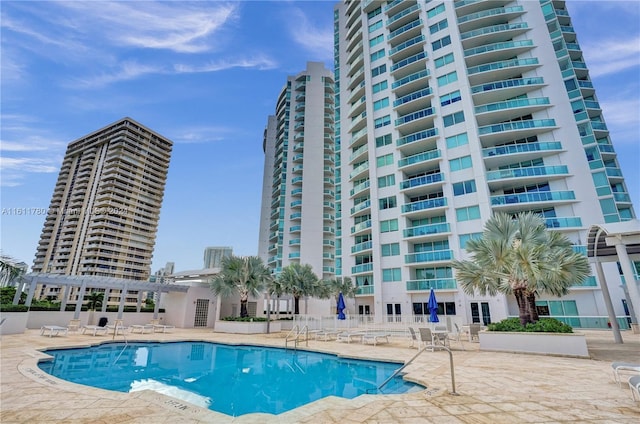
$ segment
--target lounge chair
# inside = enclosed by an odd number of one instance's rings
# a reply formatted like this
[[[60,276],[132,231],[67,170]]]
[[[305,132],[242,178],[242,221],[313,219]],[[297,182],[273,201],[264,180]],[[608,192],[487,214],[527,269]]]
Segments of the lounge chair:
[[[129,328],[123,324],[123,320],[119,319],[117,319],[114,325],[107,325],[109,331],[113,331],[115,335],[116,334],[124,334]]]
[[[481,329],[481,324],[477,323],[474,323],[469,325],[469,341],[472,342],[474,338],[478,340],[479,342],[479,333]]]
[[[636,401],[640,401],[640,375],[636,376],[631,376],[628,381],[629,386],[632,393],[633,400]]]
[[[329,341],[335,339],[340,332],[333,330],[318,330],[313,333],[316,340]]]
[[[640,363],[618,362],[613,362],[611,365],[615,382],[620,386],[621,384],[620,371],[627,371],[635,373],[640,373]]]
[[[129,327],[131,333],[135,333],[138,332],[142,334],[143,334],[147,332],[151,333],[155,331],[154,326],[151,324],[134,324]]]
[[[80,319],[71,319],[67,327],[68,329],[68,331],[77,332],[79,331],[81,327],[80,322],[81,322]]]
[[[363,337],[365,333],[358,331],[351,332],[347,331],[339,332],[336,336],[336,341],[340,341],[341,342],[345,341],[349,343],[355,338],[359,338],[361,342]]]
[[[95,336],[99,334],[104,335],[108,333],[109,328],[105,325],[106,326],[92,325],[86,325],[82,326],[82,334],[86,334],[88,332],[93,336]]]
[[[41,335],[46,335],[47,331],[49,337],[56,336],[61,333],[64,333],[64,335],[68,335],[68,327],[64,327],[55,325],[45,325],[41,327]]]
[[[362,344],[366,344],[371,341],[374,346],[375,346],[380,343],[385,342],[385,343],[389,343],[389,335],[388,333],[378,332],[374,332],[372,333],[365,333],[362,337]]]
[[[157,332],[166,332],[166,330],[175,328],[175,326],[169,325],[160,324],[159,320],[155,319],[150,321],[150,325],[152,325],[154,330],[152,331]]]

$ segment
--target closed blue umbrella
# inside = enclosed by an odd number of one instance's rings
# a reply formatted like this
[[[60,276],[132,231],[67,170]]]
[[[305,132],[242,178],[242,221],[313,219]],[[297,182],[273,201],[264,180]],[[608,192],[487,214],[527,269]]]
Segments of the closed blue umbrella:
[[[429,300],[427,306],[430,312],[430,322],[439,322],[439,319],[437,314],[438,306],[434,290],[432,289],[431,288]]]
[[[346,318],[345,313],[344,315],[344,310],[346,307],[344,299],[342,292],[340,292],[338,297],[337,306],[337,310],[338,316],[336,317],[340,320],[345,320]]]

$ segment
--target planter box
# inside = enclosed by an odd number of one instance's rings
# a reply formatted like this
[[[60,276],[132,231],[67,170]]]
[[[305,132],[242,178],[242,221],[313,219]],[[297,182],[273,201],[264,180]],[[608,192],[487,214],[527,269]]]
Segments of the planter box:
[[[225,321],[216,321],[215,324],[214,331],[217,332],[239,334],[262,334],[267,333],[267,322],[247,322]],[[270,333],[276,333],[281,331],[281,323],[277,321],[271,321],[270,326]]]
[[[0,320],[5,320],[0,326],[0,335],[19,334],[24,333],[26,328],[30,313],[27,311],[23,312],[4,312],[0,313]]]
[[[479,334],[480,350],[487,351],[495,351],[540,354],[564,356],[589,358],[589,355],[584,334],[574,333],[547,333],[525,332],[511,332],[481,331]]]

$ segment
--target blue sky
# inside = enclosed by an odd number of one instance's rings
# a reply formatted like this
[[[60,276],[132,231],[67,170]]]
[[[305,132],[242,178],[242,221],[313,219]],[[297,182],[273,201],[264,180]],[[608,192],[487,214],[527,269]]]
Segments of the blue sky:
[[[232,246],[237,255],[255,255],[257,251],[263,164],[262,136],[268,115],[274,113],[276,99],[288,76],[304,71],[307,61],[323,61],[331,70],[333,61],[333,1],[325,1],[157,2],[149,1],[107,2],[1,1],[0,205],[0,246],[3,253],[32,265],[44,218],[36,209],[48,207],[67,143],[127,116],[173,140],[174,146],[155,249],[152,272],[174,260],[177,270],[201,268],[205,246]],[[640,4],[635,1],[566,1],[569,9],[636,210],[640,198]],[[34,208],[34,213],[15,215],[13,208]]]

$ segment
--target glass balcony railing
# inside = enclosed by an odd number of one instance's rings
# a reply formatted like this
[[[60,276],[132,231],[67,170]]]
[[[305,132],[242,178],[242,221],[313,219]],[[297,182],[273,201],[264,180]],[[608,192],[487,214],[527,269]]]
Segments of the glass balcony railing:
[[[366,189],[369,188],[370,184],[370,181],[367,180],[366,182],[360,183],[353,187],[354,188],[350,191],[350,195],[352,196],[357,193]]]
[[[502,14],[523,12],[524,10],[522,6],[515,6],[513,7],[495,8],[478,12],[463,16],[458,18],[458,22],[459,24],[473,20],[483,18],[485,17],[498,15]]]
[[[552,218],[545,218],[545,223],[546,227],[551,229],[554,228],[569,228],[582,227],[581,217],[554,217]]]
[[[547,191],[543,192],[534,192],[502,195],[498,196],[491,196],[491,202],[492,206],[511,204],[526,203],[552,201],[558,201],[575,200],[575,195],[573,191]]]
[[[403,236],[406,238],[420,236],[430,235],[450,232],[450,227],[449,223],[436,223],[438,224],[433,224],[417,226],[413,227],[403,230]]]
[[[536,65],[540,64],[537,58],[524,58],[522,59],[514,59],[508,60],[489,63],[471,67],[467,69],[468,75],[489,71],[492,71],[500,69],[516,67],[525,66]]]
[[[430,291],[431,289],[438,290],[448,290],[457,289],[457,281],[453,278],[446,278],[442,279],[434,279],[414,280],[410,280],[406,282],[406,291]]]
[[[391,56],[396,53],[415,44],[422,43],[426,40],[425,39],[424,35],[420,35],[404,42],[393,48],[389,50],[388,55]]]
[[[356,289],[356,295],[370,295],[374,294],[374,286],[372,285],[366,285],[362,286],[358,286]]]
[[[362,273],[367,272],[371,272],[373,269],[373,263],[365,263],[367,264],[363,264],[355,266],[351,268],[352,274]]]
[[[435,149],[430,151],[424,152],[404,158],[398,161],[398,166],[399,168],[410,165],[425,162],[431,160],[437,159],[441,157],[441,153],[439,149]]]
[[[557,165],[553,166],[537,166],[522,168],[517,168],[503,169],[487,172],[486,176],[488,181],[492,181],[510,178],[516,178],[537,176],[556,175],[568,175],[568,167],[565,165]]]
[[[352,215],[363,210],[367,209],[371,207],[371,202],[369,199],[358,204],[352,208],[351,208],[350,212]]]
[[[419,27],[423,25],[423,23],[421,19],[417,19],[393,31],[387,36],[387,40],[390,40],[414,28],[415,28]]]
[[[410,64],[426,58],[427,54],[425,52],[421,52],[419,53],[414,55],[393,64],[390,69],[390,72],[393,72]]]
[[[367,241],[365,242],[359,243],[351,247],[351,253],[357,253],[368,250],[371,250],[373,246],[373,242],[371,241]]]
[[[549,105],[550,103],[548,97],[543,97],[539,98],[526,98],[493,103],[475,107],[475,112],[476,114],[503,110],[524,107],[530,106]]]
[[[430,262],[447,261],[453,258],[453,250],[440,250],[438,251],[434,251],[415,253],[405,255],[405,263],[407,264],[411,263],[426,262]]]
[[[349,176],[350,179],[359,174],[369,169],[369,164],[370,163],[366,162],[362,164],[353,169]]]
[[[533,128],[556,127],[555,119],[540,119],[538,120],[530,120],[514,121],[484,126],[478,128],[479,135],[483,135],[516,130],[529,129]]]
[[[400,190],[431,184],[443,181],[443,173],[434,173],[436,174],[431,174],[405,180],[400,183]]]
[[[361,222],[351,227],[351,232],[352,234],[366,229],[371,228],[372,224],[371,220],[366,220],[368,221]]]
[[[494,51],[514,48],[521,47],[533,47],[533,40],[520,40],[518,41],[512,41],[495,43],[481,46],[465,50],[463,52],[465,57],[488,52]]]
[[[532,142],[534,143],[514,144],[482,149],[483,157],[488,157],[513,154],[532,152],[561,150],[562,146],[560,142]]]
[[[411,143],[437,136],[438,132],[437,128],[429,128],[429,129],[422,131],[410,134],[401,138],[397,139],[396,144],[398,146],[400,146]]]
[[[405,96],[399,98],[393,102],[393,106],[396,107],[415,100],[432,95],[432,88],[428,87]]]
[[[398,80],[393,83],[392,84],[392,89],[395,89],[401,86],[409,83],[419,79],[428,77],[430,74],[429,70],[423,70],[409,75]]]
[[[462,40],[473,37],[497,32],[509,31],[510,30],[525,29],[529,28],[526,22],[518,22],[520,23],[507,24],[503,24],[486,27],[466,32],[461,34],[460,36]]]
[[[622,177],[622,173],[620,169],[616,167],[606,167],[605,170],[607,176],[610,177]]]
[[[415,5],[408,8],[390,17],[386,22],[386,26],[388,26],[400,19],[412,13],[420,10],[420,6],[419,4],[415,4]]]
[[[483,92],[495,90],[500,89],[533,85],[539,85],[544,83],[544,79],[541,77],[533,77],[529,78],[526,78],[507,80],[488,83],[471,87],[472,94]]]
[[[631,203],[631,199],[628,193],[620,192],[614,192],[613,195],[615,201],[618,202],[627,203]]]
[[[420,119],[431,116],[435,116],[435,108],[430,107],[402,116],[395,120],[395,125],[398,126]]]
[[[405,213],[431,209],[447,206],[447,200],[443,196],[438,198],[423,200],[402,205],[402,212]]]

